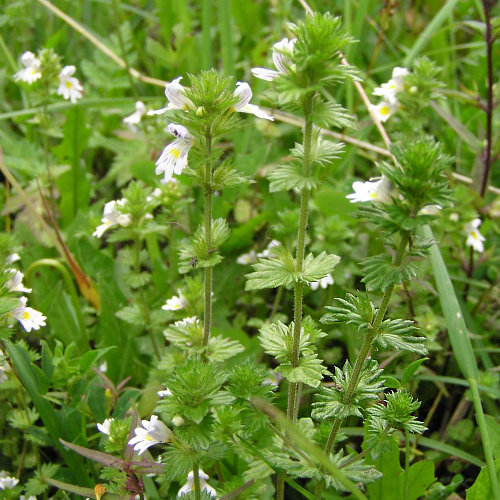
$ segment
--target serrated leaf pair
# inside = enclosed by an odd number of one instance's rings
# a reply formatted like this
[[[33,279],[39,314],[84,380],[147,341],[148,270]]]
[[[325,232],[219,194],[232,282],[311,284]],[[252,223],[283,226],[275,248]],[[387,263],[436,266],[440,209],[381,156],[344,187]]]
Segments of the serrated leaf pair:
[[[275,251],[277,255],[275,258],[268,258],[260,259],[258,263],[253,265],[254,272],[246,275],[247,279],[246,290],[252,290],[282,286],[289,287],[296,283],[307,283],[320,280],[328,274],[332,272],[340,260],[338,256],[324,252],[315,257],[311,254],[307,255],[304,260],[302,272],[297,271],[295,260],[289,251],[283,248],[276,248]]]
[[[361,371],[358,382],[353,396],[350,401],[346,401],[346,396],[353,372],[353,368],[347,360],[342,370],[336,366],[333,378],[334,385],[332,388],[322,387],[316,397],[317,401],[313,405],[313,409],[312,414],[313,418],[320,420],[332,417],[339,418],[345,418],[349,416],[362,416],[361,409],[361,402],[369,399],[374,400],[378,399],[377,394],[383,390],[383,382],[380,378],[382,370],[378,368],[378,363],[373,360],[366,360]]]

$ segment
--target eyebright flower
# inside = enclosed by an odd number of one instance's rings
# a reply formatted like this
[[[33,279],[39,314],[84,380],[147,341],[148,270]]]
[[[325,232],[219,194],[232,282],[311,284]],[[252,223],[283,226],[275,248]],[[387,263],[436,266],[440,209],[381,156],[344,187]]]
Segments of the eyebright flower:
[[[200,482],[200,488],[214,498],[217,496],[216,490],[207,483],[209,477],[204,473],[202,469],[198,469],[198,474]],[[188,475],[186,484],[180,489],[177,496],[180,497],[187,494],[194,489],[194,474],[192,470]]]
[[[64,67],[59,75],[59,86],[57,90],[57,95],[61,95],[64,99],[69,100],[73,103],[77,103],[75,102],[82,97],[83,88],[78,79],[72,76],[76,70],[75,66],[71,65]]]
[[[480,218],[477,218],[464,225],[464,230],[467,234],[466,245],[471,247],[475,250],[481,253],[484,251],[484,245],[485,237],[480,233],[478,229],[482,222]]]
[[[33,83],[37,80],[41,78],[42,75],[40,69],[40,61],[32,52],[28,51],[20,57],[21,63],[26,67],[17,72],[14,76],[14,80],[17,81],[21,80],[31,85]]]
[[[249,265],[254,263],[257,262],[257,256],[255,251],[251,250],[250,252],[240,255],[236,260],[237,263],[243,265]]]
[[[174,311],[182,309],[186,307],[187,303],[187,302],[185,298],[181,293],[179,290],[179,296],[174,296],[169,299],[167,299],[166,303],[162,307],[163,310],[172,311]]]
[[[410,73],[407,69],[403,67],[394,67],[392,74],[392,78],[387,82],[382,84],[373,91],[373,95],[382,96],[386,101],[390,101],[396,99],[396,93],[404,89],[404,79]]]
[[[131,114],[123,119],[123,122],[127,124],[132,131],[136,131],[137,129],[136,125],[140,123],[142,118],[146,113],[146,107],[142,101],[137,101],[135,104],[136,111]]]
[[[118,200],[112,200],[104,205],[103,216],[101,220],[102,224],[97,227],[93,234],[96,238],[101,238],[105,231],[117,224],[123,227],[127,226],[131,223],[131,219],[130,215],[117,210],[116,206],[123,207],[127,204],[127,200],[125,198]]]
[[[272,56],[273,62],[278,71],[259,67],[251,69],[254,76],[262,80],[271,81],[283,74],[287,73],[292,64],[290,58],[293,52],[293,50],[296,39],[287,40],[289,38],[285,38],[273,45],[272,52]]]
[[[106,435],[110,435],[110,428],[111,424],[114,420],[114,418],[109,418],[111,419],[105,419],[103,423],[102,424],[98,423],[97,425],[97,429],[102,433]]]
[[[259,118],[268,119],[266,120],[274,121],[274,117],[273,117],[266,112],[255,105],[249,103],[252,97],[252,92],[250,86],[245,82],[236,82],[236,89],[234,92],[234,96],[238,98],[237,102],[233,107],[234,111],[247,113],[252,114]]]
[[[438,215],[442,208],[440,205],[434,204],[432,205],[427,205],[418,211],[417,215]]]
[[[168,131],[177,138],[167,145],[156,162],[155,174],[159,174],[164,173],[164,178],[160,181],[167,184],[174,174],[180,175],[182,171],[187,165],[187,161],[189,151],[194,143],[194,138],[184,126],[172,123],[167,126]]]
[[[166,390],[161,390],[157,392],[157,395],[161,398],[168,397],[172,396],[172,392],[167,388],[164,389]]]
[[[326,289],[329,285],[333,285],[334,283],[333,277],[329,273],[328,275],[322,278],[318,281],[310,282],[310,286],[312,290],[316,290],[320,287],[324,289]]]
[[[170,442],[172,435],[172,433],[166,425],[158,419],[158,416],[152,415],[150,421],[142,420],[142,427],[135,428],[135,437],[128,442],[129,445],[134,445],[134,450],[138,452],[139,455],[143,454],[148,448],[156,444]]]
[[[199,323],[199,318],[198,320],[197,316],[191,316],[193,317],[189,317],[182,319],[184,320],[176,321],[173,325],[177,327],[181,326],[194,325]]]
[[[282,379],[282,377],[281,373],[277,372],[272,369],[269,369],[268,373],[268,377],[267,377],[263,380],[262,384],[266,384],[271,385],[275,387],[278,387]]]
[[[275,252],[273,252],[273,248],[280,246],[280,242],[276,240],[271,240],[265,249],[261,252],[257,253],[257,257],[260,258],[267,258],[275,256]]]
[[[390,195],[386,179],[383,178],[377,181],[369,181],[365,182],[355,181],[352,185],[354,192],[345,197],[352,203],[371,201],[379,201],[384,203],[390,201]]]
[[[33,289],[25,288],[22,282],[24,275],[23,273],[17,270],[13,269],[6,269],[6,273],[13,273],[13,275],[9,278],[5,284],[5,286],[9,291],[14,292],[19,292],[30,293]]]
[[[6,264],[10,265],[11,264],[21,259],[21,257],[18,253],[14,253],[7,256],[6,260]]]
[[[9,476],[9,472],[4,470],[0,472],[0,490],[12,489],[13,488],[19,483],[18,479],[12,476]]]
[[[377,116],[380,121],[383,122],[387,121],[392,115],[399,107],[399,103],[396,101],[385,101],[385,100],[376,105],[370,106]]]
[[[20,297],[19,301],[21,305],[10,312],[9,315],[15,317],[21,324],[26,331],[29,332],[33,329],[34,330],[39,330],[40,327],[46,325],[45,321],[47,318],[40,312],[30,307],[26,306],[27,301],[27,297]]]

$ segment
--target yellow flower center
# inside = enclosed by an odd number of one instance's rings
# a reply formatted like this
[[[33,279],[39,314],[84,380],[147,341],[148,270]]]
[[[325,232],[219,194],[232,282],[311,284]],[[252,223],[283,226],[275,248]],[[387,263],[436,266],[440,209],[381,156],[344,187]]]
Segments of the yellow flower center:
[[[380,114],[385,116],[390,114],[390,111],[388,107],[386,106],[381,106],[379,110]]]
[[[67,80],[65,83],[66,88],[71,89],[73,86],[71,82],[72,81]]]
[[[170,154],[176,159],[180,156],[181,152],[179,149],[174,147],[170,150]]]
[[[478,236],[476,231],[473,231],[469,234],[471,235],[473,239],[478,239]]]
[[[146,435],[145,438],[145,440],[150,441],[152,441],[152,437],[148,435]]]
[[[372,193],[371,194],[370,192],[369,197],[373,199],[377,199],[377,193],[375,192]]]
[[[23,319],[30,319],[31,317],[29,311],[24,311],[22,315]]]

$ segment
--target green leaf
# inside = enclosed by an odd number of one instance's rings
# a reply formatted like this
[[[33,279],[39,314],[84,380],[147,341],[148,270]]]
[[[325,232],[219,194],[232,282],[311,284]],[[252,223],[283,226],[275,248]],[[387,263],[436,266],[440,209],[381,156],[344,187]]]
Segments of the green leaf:
[[[384,289],[395,284],[398,284],[404,281],[410,281],[416,278],[417,274],[415,264],[411,262],[405,262],[398,266],[393,265],[391,255],[384,253],[364,259],[360,264],[364,274],[362,281],[366,283],[368,290],[377,290]]]
[[[317,354],[307,353],[299,358],[299,366],[295,367],[287,364],[282,364],[276,369],[281,373],[284,378],[293,383],[298,383],[300,382],[315,387],[319,386],[320,383],[324,376],[330,372],[322,364],[322,360],[317,358]]]
[[[434,470],[434,463],[430,460],[422,460],[412,465],[408,471],[409,475],[408,480],[408,493],[404,500],[416,500],[423,497],[428,487],[435,481]],[[399,476],[399,488],[400,492],[404,492],[404,472],[401,472]]]
[[[482,467],[481,470],[474,483],[466,492],[466,500],[491,500],[493,496],[490,480],[488,472],[487,467]],[[494,463],[496,472],[498,477],[500,477],[500,459],[496,459]],[[500,487],[500,480],[499,485]]]
[[[279,362],[290,363],[292,358],[293,346],[293,334],[294,324],[293,322],[288,326],[279,321],[276,323],[266,323],[260,328],[259,337],[259,341],[263,350],[268,354],[274,356]],[[311,344],[308,333],[307,335],[302,328],[300,338],[299,351],[304,354]]]
[[[321,101],[317,100],[315,103],[312,115],[312,119],[315,124],[320,127],[327,128],[335,127],[340,128],[353,127],[355,122],[351,114],[341,105],[331,101]]]
[[[141,326],[144,324],[144,317],[138,305],[136,304],[132,304],[134,305],[126,306],[114,314],[122,320],[130,324]]]
[[[92,350],[85,353],[80,359],[80,370],[83,372],[87,371],[92,365],[106,353],[111,350],[115,349],[118,346],[111,346],[100,349]]]
[[[305,177],[302,173],[302,169],[301,165],[295,162],[287,165],[280,165],[271,172],[268,177],[270,181],[269,189],[271,193],[281,191],[296,189],[302,190],[303,189],[311,190],[316,188],[317,184],[317,180],[313,177]]]
[[[246,275],[247,281],[245,286],[245,290],[256,290],[266,288],[274,288],[280,286],[288,287],[300,280],[299,274],[295,269],[295,261],[288,250],[281,248],[278,253],[278,246],[274,249],[277,255],[275,258],[261,258],[258,263],[253,265],[254,271]]]
[[[0,300],[0,315],[6,314],[18,307],[20,306],[20,303],[18,298],[5,297],[1,297]]]
[[[244,351],[244,347],[238,342],[230,339],[226,337],[218,336],[211,336],[208,343],[207,350],[207,356],[211,361],[216,362],[220,362],[230,358],[243,351]]]
[[[424,362],[430,358],[421,358],[411,363],[407,366],[405,368],[403,372],[401,381],[401,385],[405,386],[410,380],[413,375]]]
[[[311,253],[306,256],[304,260],[302,276],[302,281],[306,281],[310,282],[317,281],[323,278],[333,271],[334,269],[340,261],[340,257],[333,254],[328,254],[325,252],[320,253],[316,258]]]
[[[424,355],[428,353],[424,343],[427,338],[414,336],[413,333],[421,331],[413,325],[413,321],[398,319],[394,320],[388,319],[382,322],[379,332],[375,339],[375,343],[385,350],[389,349],[404,350]]]
[[[496,459],[500,459],[500,424],[498,420],[494,417],[490,415],[484,415],[485,419],[488,430],[488,435],[491,441],[493,456]]]

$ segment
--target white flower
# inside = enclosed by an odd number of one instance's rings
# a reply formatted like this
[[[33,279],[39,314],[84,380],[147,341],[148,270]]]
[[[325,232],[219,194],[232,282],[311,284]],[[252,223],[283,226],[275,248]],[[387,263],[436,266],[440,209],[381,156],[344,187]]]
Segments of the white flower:
[[[180,327],[186,326],[189,325],[194,325],[199,323],[199,319],[195,316],[191,316],[193,317],[189,317],[182,319],[184,320],[176,321],[173,326]]]
[[[6,260],[6,264],[10,264],[9,265],[21,259],[20,255],[18,253],[14,253],[7,256]]]
[[[280,242],[276,240],[271,240],[271,241],[267,246],[262,252],[257,253],[257,257],[260,258],[267,258],[275,256],[275,252],[273,252],[273,248],[280,246]]]
[[[136,111],[131,114],[123,119],[123,122],[127,124],[131,130],[136,131],[137,129],[136,125],[140,123],[142,118],[146,112],[146,107],[142,101],[137,101],[135,104]]]
[[[97,425],[97,429],[102,433],[106,435],[110,435],[110,428],[111,424],[114,420],[114,418],[109,418],[111,419],[105,419],[103,423],[102,424],[98,423]]]
[[[172,392],[167,388],[164,389],[166,390],[161,390],[157,392],[157,395],[161,398],[168,397],[172,396]]]
[[[427,205],[418,211],[417,215],[435,215],[439,214],[442,209],[443,208],[439,205],[435,204],[431,205]]]
[[[156,444],[169,442],[171,440],[172,434],[169,428],[154,415],[152,415],[150,421],[142,420],[142,427],[135,428],[135,437],[128,442],[129,445],[134,445],[134,450],[137,451],[139,455],[143,454],[148,448]]]
[[[19,482],[20,481],[16,478],[8,475],[10,473],[4,470],[0,472],[0,490],[11,489],[15,487]]]
[[[255,251],[251,250],[250,252],[240,255],[236,260],[237,263],[243,265],[248,265],[257,262],[257,256]]]
[[[164,173],[164,178],[160,181],[167,184],[174,174],[180,175],[182,171],[187,165],[187,161],[189,151],[194,143],[194,138],[184,126],[172,123],[167,126],[169,132],[177,138],[167,145],[156,162],[155,174],[159,174]]]
[[[21,63],[26,67],[17,72],[14,76],[14,80],[17,81],[21,80],[31,85],[32,83],[41,78],[42,75],[40,71],[40,61],[32,52],[28,51],[20,57]]]
[[[61,95],[64,99],[69,100],[73,103],[76,103],[78,99],[82,97],[83,88],[78,79],[72,76],[76,70],[75,66],[72,65],[64,67],[58,77],[59,79],[59,86],[57,90],[57,95]]]
[[[8,269],[4,272],[9,273],[13,273],[13,275],[6,281],[5,285],[8,290],[12,292],[22,292],[29,293],[33,290],[24,287],[22,282],[24,275],[23,273],[17,270],[13,269]]]
[[[290,57],[292,55],[294,46],[296,39],[287,40],[289,38],[285,38],[273,45],[272,52],[272,58],[274,65],[278,71],[270,69],[257,67],[251,70],[254,76],[262,80],[271,81],[273,80],[282,74],[286,74],[292,65]]]
[[[190,99],[185,96],[185,88],[179,83],[182,78],[183,77],[179,77],[166,84],[165,89],[165,94],[169,102],[166,108],[155,110],[148,111],[146,115],[159,115],[164,113],[168,111],[177,109],[186,110],[189,108],[194,108],[194,104]]]
[[[167,300],[165,304],[162,307],[163,310],[174,311],[182,309],[186,307],[187,303],[187,302],[186,298],[182,295],[180,291],[178,289],[179,295],[180,296],[174,296]]]
[[[29,332],[33,329],[34,330],[39,330],[40,327],[46,325],[45,321],[47,318],[43,314],[36,310],[26,306],[27,301],[27,297],[20,297],[18,301],[22,304],[10,312],[9,315],[13,316],[18,320],[26,331]]]
[[[252,114],[259,118],[268,119],[266,120],[274,121],[274,117],[273,117],[266,112],[255,105],[249,103],[252,97],[252,92],[250,86],[245,82],[236,82],[236,88],[233,95],[239,99],[233,106],[234,111],[242,112]]]
[[[126,214],[118,210],[117,207],[124,207],[128,201],[124,198],[119,200],[112,200],[104,205],[103,216],[101,220],[102,224],[97,227],[93,234],[96,238],[101,238],[105,231],[111,227],[117,224],[124,227],[128,226],[131,222],[131,218],[129,214]]]
[[[365,182],[355,181],[352,186],[355,192],[345,196],[352,203],[371,201],[375,201],[386,202],[391,201],[386,179],[381,179],[377,181],[369,181]]]
[[[201,490],[205,490],[211,497],[215,498],[217,495],[216,490],[207,483],[209,477],[204,473],[202,469],[199,469],[198,472]],[[186,484],[180,489],[177,496],[180,497],[183,495],[187,494],[194,489],[194,474],[192,470],[188,475]]]
[[[477,218],[464,225],[464,229],[467,235],[466,245],[471,247],[480,253],[484,251],[484,245],[485,237],[480,233],[478,229],[482,222],[479,218]]]
[[[399,108],[399,104],[397,100],[384,100],[376,105],[371,105],[371,108],[377,116],[380,121],[383,122],[387,121],[390,116]]]
[[[396,93],[404,89],[404,79],[410,73],[407,69],[403,67],[394,67],[392,74],[392,78],[388,82],[381,84],[381,86],[376,88],[373,92],[374,95],[381,96],[387,101],[392,101],[396,100]]]
[[[107,372],[107,362],[105,361],[98,366],[99,371],[103,373]]]
[[[262,383],[265,385],[266,384],[271,385],[275,387],[278,387],[282,379],[282,377],[281,373],[277,372],[272,369],[268,369],[268,377],[265,378]]]
[[[312,290],[316,290],[320,287],[324,289],[326,289],[329,285],[333,285],[334,283],[333,277],[329,273],[328,275],[322,278],[318,281],[310,282],[310,286]]]

